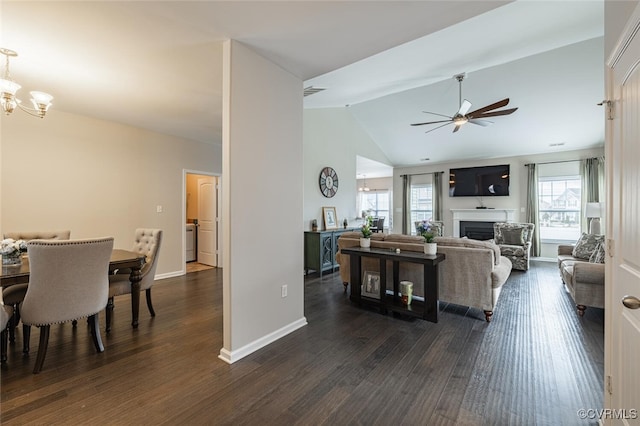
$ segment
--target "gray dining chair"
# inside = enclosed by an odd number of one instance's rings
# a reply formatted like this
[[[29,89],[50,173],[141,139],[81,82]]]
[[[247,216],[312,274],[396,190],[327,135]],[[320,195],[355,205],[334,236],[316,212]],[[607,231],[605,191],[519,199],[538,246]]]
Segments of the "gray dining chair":
[[[152,304],[151,289],[154,283],[156,270],[163,234],[161,229],[156,229],[138,228],[135,232],[135,239],[132,251],[145,255],[146,261],[141,270],[142,278],[140,284],[140,291],[144,290],[146,295],[146,300],[148,309],[152,317],[156,315]],[[129,280],[130,272],[129,268],[124,270],[119,270],[113,275],[109,275],[109,297],[106,310],[106,331],[110,332],[114,306],[114,297],[117,296],[131,293],[131,284]]]
[[[37,375],[42,369],[48,345],[50,325],[76,320],[88,316],[93,342],[98,353],[104,351],[99,329],[98,314],[106,305],[108,298],[108,286],[109,264],[114,242],[112,237],[61,241],[47,240],[33,240],[28,243],[28,248],[30,267],[30,280],[20,313],[24,325],[40,327],[40,338],[37,357],[33,373]]]
[[[59,231],[44,231],[40,232],[36,231],[16,232],[8,232],[4,234],[4,238],[10,238],[16,240],[23,240],[28,241],[36,239],[44,239],[65,240],[69,240],[70,236],[70,230],[63,230]]]
[[[13,307],[13,314],[9,321],[8,330],[8,337],[11,342],[15,342],[15,330],[20,321],[20,305],[25,296],[28,284],[19,284],[3,289],[3,297],[6,305]],[[10,238],[14,240],[22,240],[26,241],[35,240],[70,240],[70,230],[61,230],[59,231],[34,231],[8,232],[3,234],[3,238]],[[25,354],[29,352],[29,328],[23,325],[23,351]]]
[[[11,318],[13,310],[11,306],[6,306],[3,301],[2,292],[0,292],[0,358],[0,362],[4,363],[7,359],[8,339],[8,330],[7,330],[10,318]]]

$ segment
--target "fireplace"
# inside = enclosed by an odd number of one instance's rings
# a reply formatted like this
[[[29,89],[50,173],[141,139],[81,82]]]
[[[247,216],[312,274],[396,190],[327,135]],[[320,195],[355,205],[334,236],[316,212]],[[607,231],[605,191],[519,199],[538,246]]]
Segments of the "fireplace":
[[[465,236],[471,239],[480,240],[488,240],[494,238],[494,233],[493,224],[496,222],[470,221],[460,221],[460,236]]]
[[[461,231],[461,222],[487,222],[492,224],[495,222],[514,222],[515,218],[515,209],[496,209],[488,208],[486,209],[451,209],[453,216],[453,223],[452,232],[454,237],[458,237],[462,236]],[[491,228],[491,233],[493,236],[493,231]],[[492,237],[488,237],[485,239],[489,239]]]

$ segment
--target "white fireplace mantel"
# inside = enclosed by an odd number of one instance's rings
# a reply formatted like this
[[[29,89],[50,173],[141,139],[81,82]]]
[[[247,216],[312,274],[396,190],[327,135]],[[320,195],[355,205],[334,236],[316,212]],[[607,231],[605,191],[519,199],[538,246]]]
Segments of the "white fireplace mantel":
[[[466,221],[493,222],[514,222],[516,209],[451,209],[453,216],[453,237],[460,237],[460,221]]]

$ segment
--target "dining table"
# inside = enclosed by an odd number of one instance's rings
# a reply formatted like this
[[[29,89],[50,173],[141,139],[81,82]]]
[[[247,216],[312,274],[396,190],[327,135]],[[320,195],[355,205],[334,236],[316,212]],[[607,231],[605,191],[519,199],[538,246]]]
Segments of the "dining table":
[[[113,249],[111,254],[108,273],[111,275],[118,270],[129,268],[131,272],[129,278],[131,285],[132,311],[132,327],[137,329],[138,325],[139,307],[140,294],[141,270],[147,259],[144,254],[122,249]],[[28,256],[24,256],[20,265],[15,265],[9,266],[3,265],[0,275],[0,285],[3,288],[18,284],[28,284],[30,273]]]

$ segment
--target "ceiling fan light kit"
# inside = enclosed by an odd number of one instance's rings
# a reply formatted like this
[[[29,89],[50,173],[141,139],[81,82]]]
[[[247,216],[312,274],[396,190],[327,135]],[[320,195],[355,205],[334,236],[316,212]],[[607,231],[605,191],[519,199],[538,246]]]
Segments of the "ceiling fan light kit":
[[[512,114],[519,108],[515,108],[494,111],[509,104],[509,97],[471,112],[469,112],[472,105],[468,100],[462,98],[462,83],[466,75],[465,73],[459,74],[453,76],[459,83],[459,110],[452,116],[426,111],[422,112],[449,118],[446,120],[441,120],[410,124],[413,126],[418,126],[444,123],[425,132],[428,133],[450,124],[454,124],[453,133],[457,132],[463,124],[470,123],[485,127],[493,123],[492,121],[485,120],[485,118]]]
[[[10,58],[18,56],[17,52],[10,49],[0,48],[0,54],[5,55],[5,68],[0,81],[0,103],[5,114],[8,115],[12,113],[16,107],[31,115],[42,118],[45,116],[48,109],[51,105],[51,101],[54,97],[48,93],[37,91],[31,91],[31,101],[34,108],[28,108],[22,105],[20,100],[16,98],[16,93],[21,87],[21,85],[13,81],[10,74]]]

